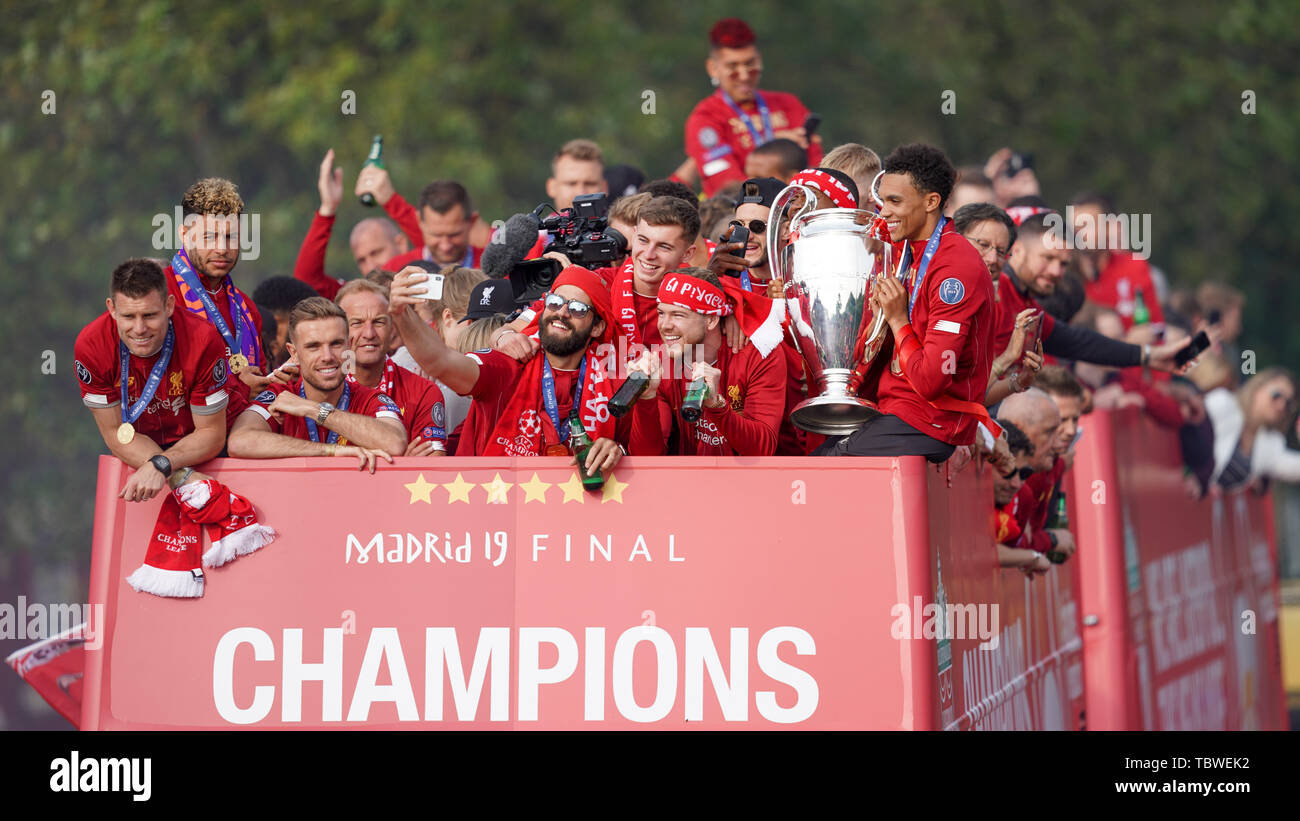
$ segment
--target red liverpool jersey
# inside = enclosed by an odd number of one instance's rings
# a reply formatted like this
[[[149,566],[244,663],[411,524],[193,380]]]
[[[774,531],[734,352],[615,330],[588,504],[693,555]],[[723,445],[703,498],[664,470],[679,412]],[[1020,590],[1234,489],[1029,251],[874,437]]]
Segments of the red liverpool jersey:
[[[137,434],[149,437],[161,446],[167,447],[195,430],[192,414],[205,415],[225,412],[233,401],[238,412],[246,406],[246,392],[236,376],[229,373],[225,343],[210,323],[177,309],[171,319],[175,334],[173,353],[152,400],[134,424]],[[84,404],[92,409],[116,407],[121,404],[119,338],[116,321],[106,312],[81,330],[76,341],[74,366]],[[130,355],[128,379],[128,407],[139,400],[153,367],[161,356],[161,352],[145,359]]]
[[[736,354],[731,354],[724,341],[716,367],[722,370],[721,387],[726,403],[718,410],[707,409],[696,423],[684,422],[679,414],[687,387],[686,378],[664,379],[654,400],[638,402],[634,407],[629,449],[631,455],[660,455],[670,452],[682,455],[720,456],[769,456],[774,454],[786,409],[787,363],[784,354],[778,349],[765,358],[750,344]],[[675,419],[678,433],[675,449],[668,451],[667,440]]]
[[[685,128],[685,148],[687,155],[694,159],[700,173],[704,195],[710,197],[729,181],[743,181],[747,178],[744,169],[746,157],[755,147],[754,133],[763,136],[764,126],[756,101],[752,100],[738,105],[750,123],[746,124],[723,99],[722,91],[718,90],[698,103],[688,117]],[[794,94],[772,91],[758,91],[769,108],[770,125],[773,132],[802,127],[809,114],[808,110]],[[815,167],[821,163],[822,147],[814,141],[808,148],[809,165]]]
[[[973,414],[937,408],[932,402],[954,400],[983,405],[993,358],[995,311],[992,282],[977,250],[948,223],[944,228],[937,251],[931,261],[912,310],[910,324],[921,347],[903,363],[899,358],[899,347],[895,339],[891,360],[880,376],[877,397],[879,410],[895,416],[928,436],[953,445],[967,445],[974,441],[977,418]],[[928,241],[912,242],[912,258],[918,266]],[[901,242],[894,247],[898,255],[903,251]]]
[[[265,419],[273,432],[304,440],[311,440],[306,418],[283,414],[278,422],[268,409],[278,394],[287,390],[298,393],[301,386],[301,378],[288,386],[274,382],[254,398],[248,409],[256,412]],[[346,409],[339,403],[339,410],[345,410],[350,413],[382,419],[387,418],[403,421],[400,410],[390,397],[376,389],[366,387],[354,382],[348,385],[349,399]],[[331,432],[318,425],[317,430],[318,440],[325,443]],[[340,437],[336,444],[347,445],[347,440]]]

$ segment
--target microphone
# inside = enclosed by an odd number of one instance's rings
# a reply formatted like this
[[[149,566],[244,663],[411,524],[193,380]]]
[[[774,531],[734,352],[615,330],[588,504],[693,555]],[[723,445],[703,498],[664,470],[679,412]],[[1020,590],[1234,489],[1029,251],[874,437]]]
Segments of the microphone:
[[[482,271],[488,278],[501,279],[508,278],[512,270],[524,260],[529,250],[536,244],[541,226],[541,220],[533,214],[521,213],[510,217],[482,254],[480,265]]]

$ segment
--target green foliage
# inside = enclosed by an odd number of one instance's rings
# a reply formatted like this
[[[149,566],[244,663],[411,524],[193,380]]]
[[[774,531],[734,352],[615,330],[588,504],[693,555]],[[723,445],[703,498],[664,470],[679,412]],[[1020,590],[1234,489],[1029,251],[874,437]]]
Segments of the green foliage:
[[[14,385],[0,396],[0,415],[7,423],[0,516],[4,523],[3,548],[88,556],[98,434],[78,401],[71,363],[74,337],[102,309],[108,271],[127,255],[168,256],[150,246],[154,214],[170,213],[187,184],[204,175],[223,175],[238,181],[250,211],[262,215],[261,257],[240,263],[235,278],[249,290],[266,276],[289,273],[316,201],[316,167],[332,146],[351,186],[374,132],[386,135],[386,164],[408,200],[431,178],[454,177],[466,183],[485,219],[503,218],[541,202],[550,154],[568,138],[588,135],[601,143],[610,162],[632,162],[654,177],[667,175],[682,160],[682,125],[692,105],[711,90],[703,70],[708,25],[738,8],[714,0],[688,5],[562,0],[514,5],[408,1],[287,5],[273,10],[254,2],[117,4],[80,0],[58,6],[11,2],[0,40],[0,153],[6,160],[9,196],[0,199],[1,326]],[[1300,211],[1294,149],[1300,142],[1300,87],[1292,79],[1300,36],[1293,2],[1243,2],[1219,11],[1209,5],[1100,3],[1051,5],[1023,0],[897,5],[833,0],[805,5],[751,4],[742,11],[760,35],[767,87],[793,91],[823,117],[827,146],[853,139],[885,152],[903,141],[936,141],[960,164],[980,162],[1002,144],[1036,152],[1045,195],[1057,204],[1084,187],[1112,192],[1121,211],[1153,214],[1155,261],[1180,285],[1215,276],[1235,283],[1250,295],[1245,346],[1257,349],[1262,365],[1300,362],[1300,337],[1269,308],[1300,303],[1288,263],[1300,252],[1289,218]],[[353,271],[343,236],[334,237],[329,270],[347,276]],[[349,196],[340,216],[340,232],[367,212]],[[58,374],[40,374],[41,350],[57,351]],[[939,113],[944,89],[957,92],[957,114]],[[1257,115],[1240,113],[1245,88],[1257,94]],[[40,113],[45,89],[57,93],[57,114]],[[341,94],[356,92],[356,116],[341,113]],[[655,91],[657,114],[641,114],[644,90]]]

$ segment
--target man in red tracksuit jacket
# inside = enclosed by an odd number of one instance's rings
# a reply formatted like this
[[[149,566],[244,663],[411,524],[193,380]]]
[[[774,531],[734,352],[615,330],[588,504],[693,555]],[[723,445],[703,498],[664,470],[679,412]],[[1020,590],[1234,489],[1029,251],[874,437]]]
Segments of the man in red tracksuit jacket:
[[[994,356],[995,305],[991,280],[978,251],[941,215],[955,179],[955,170],[943,152],[931,146],[916,144],[899,147],[885,159],[880,194],[884,202],[880,215],[886,220],[904,278],[887,277],[877,280],[872,290],[871,309],[882,311],[892,331],[892,342],[878,356],[888,357],[873,395],[867,384],[860,395],[875,399],[881,413],[849,436],[828,442],[817,452],[832,455],[922,455],[934,463],[945,461],[956,447],[974,442],[977,422],[989,419],[983,401]]]
[[[819,137],[809,138],[803,127],[810,112],[794,94],[758,89],[763,64],[754,33],[745,22],[736,18],[718,21],[710,31],[710,54],[706,66],[717,91],[699,102],[688,117],[685,128],[685,149],[699,171],[705,196],[710,197],[729,182],[746,180],[745,163],[748,154],[757,146],[778,138],[790,138],[808,151],[808,165],[814,167],[821,164],[822,150]]]
[[[760,352],[751,342],[733,354],[722,335],[721,320],[732,311],[717,275],[700,268],[688,268],[665,275],[658,292],[658,328],[674,369],[687,371],[660,380],[660,351],[647,351],[629,370],[640,370],[652,375],[647,390],[633,408],[628,452],[633,455],[708,455],[773,456],[786,407],[786,359],[779,351]],[[696,377],[705,379],[710,389],[699,419],[688,423],[680,414],[689,382]]]

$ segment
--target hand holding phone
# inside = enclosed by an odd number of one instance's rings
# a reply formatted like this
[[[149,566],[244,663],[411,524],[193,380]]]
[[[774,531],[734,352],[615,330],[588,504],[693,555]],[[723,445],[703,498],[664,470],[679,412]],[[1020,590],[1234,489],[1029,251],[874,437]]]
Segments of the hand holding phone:
[[[1205,330],[1202,330],[1195,335],[1190,343],[1175,354],[1174,361],[1175,366],[1180,369],[1190,362],[1211,346],[1210,340]]]
[[[821,115],[814,113],[810,113],[804,122],[803,127],[806,136],[810,141],[813,136],[820,125],[822,119]]]

